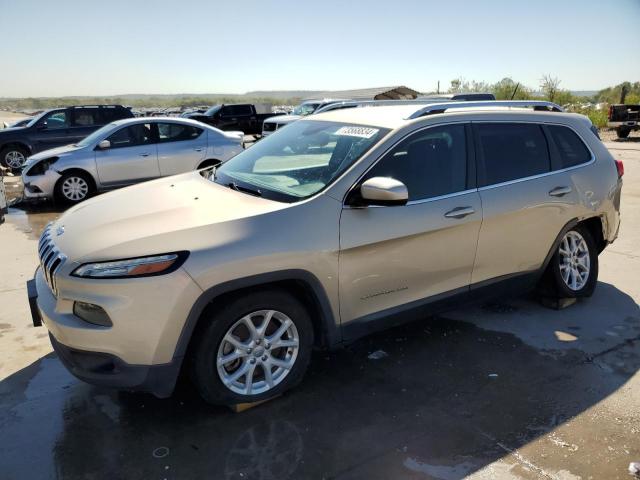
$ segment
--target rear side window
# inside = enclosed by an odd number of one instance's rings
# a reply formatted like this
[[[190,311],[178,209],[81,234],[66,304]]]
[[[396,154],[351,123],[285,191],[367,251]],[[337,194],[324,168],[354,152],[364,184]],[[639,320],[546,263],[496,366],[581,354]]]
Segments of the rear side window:
[[[541,127],[535,124],[527,124],[490,123],[475,125],[480,160],[478,174],[480,187],[514,180],[544,173],[550,172],[550,157],[547,142]]]
[[[465,190],[467,161],[465,127],[459,124],[433,127],[411,135],[400,143],[377,163],[366,176],[364,180],[375,177],[391,177],[404,183],[407,187],[410,201],[426,199],[458,192]]]
[[[574,131],[567,127],[556,125],[549,125],[547,128],[557,148],[559,160],[559,164],[558,168],[563,169],[589,162],[591,159],[591,154],[583,142]]]
[[[100,109],[101,111],[101,124],[107,124],[120,119],[128,118],[132,117],[129,110],[123,108],[109,107],[104,107]]]
[[[80,109],[73,109],[74,117],[74,126],[80,127],[89,126],[100,125],[101,123],[99,117],[99,109],[95,108],[84,108]]]
[[[195,139],[200,136],[203,131],[202,129],[194,126],[172,123],[158,123],[159,142],[170,142]]]

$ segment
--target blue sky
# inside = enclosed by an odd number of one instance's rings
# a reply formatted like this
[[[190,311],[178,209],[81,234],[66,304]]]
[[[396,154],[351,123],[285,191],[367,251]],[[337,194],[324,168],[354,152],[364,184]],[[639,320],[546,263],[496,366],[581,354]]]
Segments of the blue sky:
[[[508,75],[536,89],[543,74],[549,73],[562,79],[561,87],[576,90],[599,89],[625,80],[640,81],[640,0],[542,0],[428,1],[410,0],[378,1],[290,0],[221,2],[209,0],[0,0],[0,96],[112,95],[122,93],[243,93],[250,90],[341,89],[403,84],[421,91],[434,90],[439,79],[444,88],[456,77],[494,82]]]

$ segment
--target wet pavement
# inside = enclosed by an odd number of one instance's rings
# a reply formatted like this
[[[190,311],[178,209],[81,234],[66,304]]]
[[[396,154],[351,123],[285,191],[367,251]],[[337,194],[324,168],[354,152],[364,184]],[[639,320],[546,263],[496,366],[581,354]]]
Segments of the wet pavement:
[[[332,353],[315,353],[307,376],[299,388],[275,400],[239,414],[204,404],[187,381],[183,380],[172,398],[161,400],[149,395],[121,392],[86,385],[69,375],[51,351],[43,329],[30,327],[24,282],[35,269],[35,240],[46,222],[60,214],[58,209],[42,205],[23,210],[13,208],[0,229],[0,342],[4,353],[0,365],[0,479],[47,478],[94,479],[146,478],[169,479],[442,479],[483,478],[626,479],[629,462],[640,460],[640,276],[640,146],[614,154],[625,161],[626,172],[623,196],[623,226],[619,240],[601,256],[600,282],[593,297],[561,311],[545,309],[530,297],[508,298],[419,321],[376,335]]]

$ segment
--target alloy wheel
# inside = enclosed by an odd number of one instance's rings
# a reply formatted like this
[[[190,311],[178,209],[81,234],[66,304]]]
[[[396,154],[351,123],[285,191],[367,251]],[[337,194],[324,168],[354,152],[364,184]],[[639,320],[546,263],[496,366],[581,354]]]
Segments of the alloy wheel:
[[[245,395],[254,395],[266,392],[274,388],[290,373],[298,356],[300,340],[296,326],[288,316],[276,310],[259,310],[243,316],[230,327],[220,343],[216,359],[218,374],[223,384],[234,393]]]
[[[73,176],[64,180],[62,184],[61,190],[65,198],[72,201],[79,201],[84,199],[87,195],[89,191],[89,186],[86,180],[80,177]]]
[[[24,164],[26,160],[25,155],[21,152],[17,150],[12,150],[7,152],[5,156],[5,162],[8,167],[15,169],[21,168]]]
[[[591,266],[589,250],[587,243],[582,235],[573,229],[565,235],[560,243],[559,250],[560,273],[563,280],[567,287],[573,291],[579,291],[585,286],[589,278]]]

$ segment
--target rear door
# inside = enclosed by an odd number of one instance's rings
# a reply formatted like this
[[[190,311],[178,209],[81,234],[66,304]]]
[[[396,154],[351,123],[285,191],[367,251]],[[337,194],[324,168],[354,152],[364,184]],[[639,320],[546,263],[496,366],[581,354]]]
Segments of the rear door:
[[[196,169],[205,158],[207,147],[207,137],[204,129],[194,126],[185,124],[170,122],[157,122],[158,136],[158,143],[157,147],[159,168],[161,177],[185,172]]]
[[[95,156],[99,179],[104,186],[112,186],[125,185],[159,177],[160,173],[158,164],[155,125],[151,123],[128,125],[107,137],[111,144],[110,148],[104,150],[96,149]]]
[[[368,322],[374,314],[398,307],[403,307],[440,294],[467,290],[470,283],[482,213],[479,195],[475,187],[472,154],[467,148],[472,133],[463,123],[430,127],[410,135],[379,160],[361,181],[375,177],[390,177],[403,182],[407,186],[410,201],[404,206],[371,206],[362,208],[344,207],[340,222],[340,256],[339,265],[340,307],[343,326],[348,326],[349,322]]]
[[[545,133],[545,127],[536,123],[495,122],[491,123],[474,122],[474,127],[478,165],[478,183],[483,209],[483,219],[472,277],[472,284],[524,272],[534,271],[541,266],[554,241],[566,223],[576,214],[577,195],[567,171],[552,168],[552,147]]]

